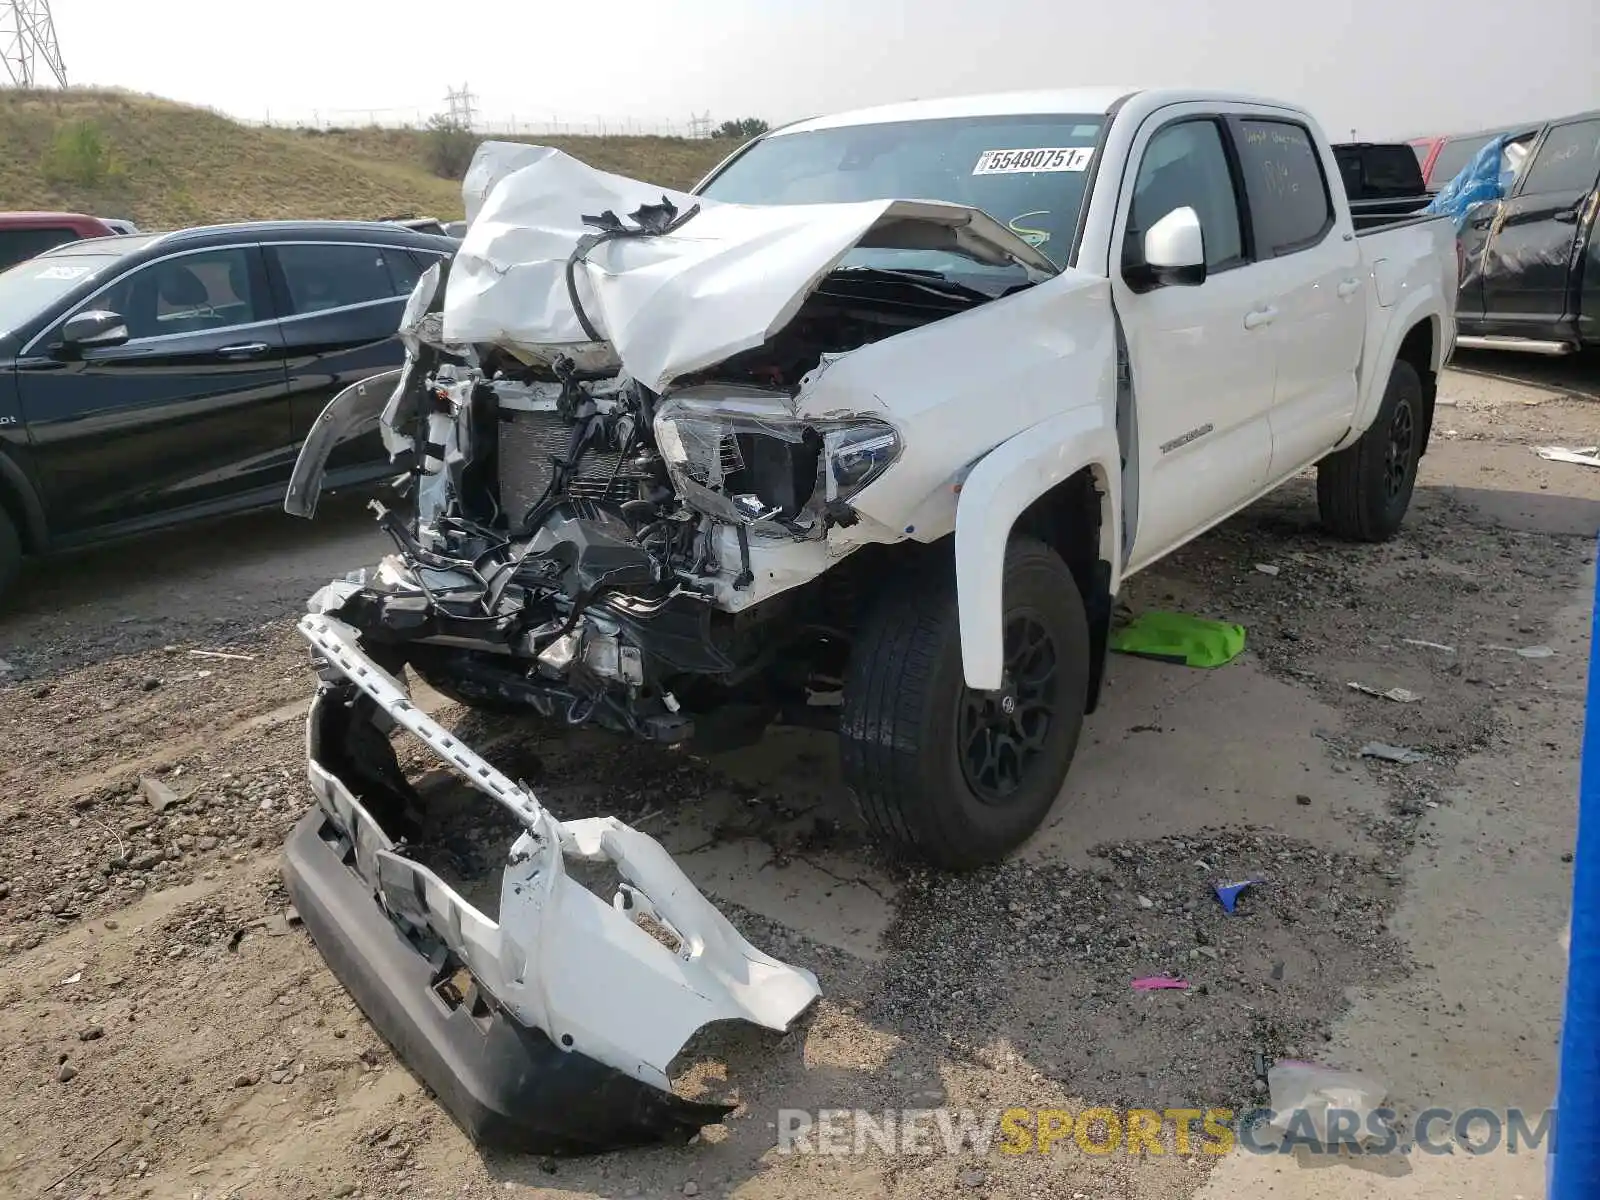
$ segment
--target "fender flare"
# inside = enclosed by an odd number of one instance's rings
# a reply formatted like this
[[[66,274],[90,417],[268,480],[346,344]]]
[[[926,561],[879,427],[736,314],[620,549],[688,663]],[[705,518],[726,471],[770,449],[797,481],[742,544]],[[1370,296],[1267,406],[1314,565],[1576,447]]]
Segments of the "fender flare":
[[[1372,372],[1363,380],[1362,393],[1349,430],[1334,449],[1344,449],[1362,437],[1376,416],[1401,346],[1413,329],[1425,320],[1431,325],[1433,337],[1432,369],[1436,375],[1442,370],[1446,351],[1440,293],[1429,286],[1414,293],[1395,309],[1387,325],[1387,333],[1374,360]]]
[[[11,455],[0,447],[0,507],[11,507],[3,504],[4,498],[16,497],[24,527],[19,532],[23,535],[25,546],[31,551],[37,552],[46,548],[50,540],[44,505],[27,473]]]
[[[382,412],[407,373],[402,366],[370,375],[343,389],[327,403],[304,440],[291,473],[283,507],[288,514],[309,519],[313,517],[321,490],[329,456],[338,445],[377,426]]]
[[[961,485],[955,524],[955,563],[961,652],[966,685],[976,690],[998,690],[1003,680],[1003,577],[1006,548],[1016,519],[1039,497],[1088,466],[1099,476],[1107,512],[1101,528],[1101,553],[1112,566],[1110,589],[1114,595],[1120,582],[1120,490],[1116,433],[1098,406],[1087,406],[1054,416],[1013,436],[978,461]]]

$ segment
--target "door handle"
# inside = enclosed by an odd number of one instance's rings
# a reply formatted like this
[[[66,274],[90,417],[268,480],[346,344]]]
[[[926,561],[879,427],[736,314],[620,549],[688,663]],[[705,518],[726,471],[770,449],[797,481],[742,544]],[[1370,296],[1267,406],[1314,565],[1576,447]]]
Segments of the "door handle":
[[[1579,216],[1579,211],[1577,205],[1567,209],[1557,211],[1551,214],[1551,219],[1558,222],[1563,223],[1575,224]]]
[[[1264,308],[1248,312],[1244,318],[1244,325],[1246,329],[1253,329],[1270,325],[1277,315],[1277,309],[1272,305]]]
[[[219,348],[216,352],[221,357],[232,359],[245,359],[259,357],[267,353],[270,348],[268,344],[263,342],[255,342],[230,345]]]
[[[1359,289],[1361,284],[1359,279],[1348,279],[1340,282],[1337,286],[1337,295],[1342,299],[1348,298],[1356,293]]]

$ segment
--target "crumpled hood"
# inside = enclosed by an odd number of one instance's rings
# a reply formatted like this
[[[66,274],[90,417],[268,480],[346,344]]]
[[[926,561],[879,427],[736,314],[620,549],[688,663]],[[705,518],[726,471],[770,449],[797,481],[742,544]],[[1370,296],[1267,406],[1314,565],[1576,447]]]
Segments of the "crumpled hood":
[[[885,200],[837,204],[754,206],[720,203],[593,169],[554,148],[490,142],[482,144],[462,186],[470,225],[451,270],[444,307],[443,336],[452,342],[493,343],[531,361],[548,361],[563,353],[588,370],[619,367],[658,393],[678,378],[763,344],[791,320],[807,296],[844,255],[855,248],[943,248],[989,263],[1018,262],[1043,275],[1056,272],[1047,258],[978,209],[933,201]],[[698,205],[700,211],[668,235],[606,241],[592,250],[576,271],[575,287],[586,316],[603,341],[588,338],[569,299],[566,264],[580,240],[595,231],[581,217],[610,211],[621,217],[665,197],[683,213]]]

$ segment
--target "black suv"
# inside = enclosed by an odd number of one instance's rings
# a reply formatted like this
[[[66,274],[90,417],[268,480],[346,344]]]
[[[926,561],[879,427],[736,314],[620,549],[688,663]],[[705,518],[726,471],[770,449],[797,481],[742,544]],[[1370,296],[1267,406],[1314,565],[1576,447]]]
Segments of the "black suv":
[[[458,241],[389,224],[306,221],[236,224],[161,234],[97,238],[61,246],[0,273],[0,592],[13,580],[23,553],[38,553],[232,511],[280,504],[300,444],[326,402],[344,386],[404,361],[396,331],[405,301],[422,270],[455,252]],[[375,431],[341,446],[329,466],[330,487],[374,481],[392,471]]]

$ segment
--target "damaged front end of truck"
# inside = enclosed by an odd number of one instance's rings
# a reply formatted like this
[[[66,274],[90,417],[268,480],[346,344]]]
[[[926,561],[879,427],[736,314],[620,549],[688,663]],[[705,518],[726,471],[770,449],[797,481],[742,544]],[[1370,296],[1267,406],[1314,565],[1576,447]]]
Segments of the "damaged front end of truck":
[[[474,222],[456,259],[423,275],[402,319],[406,366],[335,397],[305,444],[285,508],[312,516],[328,450],[375,423],[394,461],[408,463],[406,513],[373,503],[395,550],[377,564],[321,588],[300,624],[322,679],[308,724],[309,777],[318,802],[288,847],[289,886],[321,950],[371,1018],[476,1138],[542,1152],[589,1150],[689,1135],[727,1110],[672,1093],[671,1062],[700,1028],[729,1019],[783,1032],[819,993],[815,976],[750,947],[651,838],[611,818],[559,822],[536,798],[419,710],[403,680],[407,671],[467,706],[521,712],[557,727],[593,726],[667,745],[688,741],[729,711],[826,725],[833,710],[863,550],[905,539],[914,510],[858,502],[908,452],[903,431],[866,388],[831,397],[819,381],[858,348],[979,308],[999,295],[916,274],[851,264],[861,247],[936,247],[1006,268],[1017,291],[1053,274],[1049,261],[976,210],[906,201],[764,210],[706,203],[592,171],[551,150],[489,147],[467,179]],[[389,734],[398,727],[422,740],[440,763],[517,823],[493,913],[482,911],[412,852],[425,802],[400,766]],[[574,879],[569,864],[605,865],[622,880],[606,900]]]

